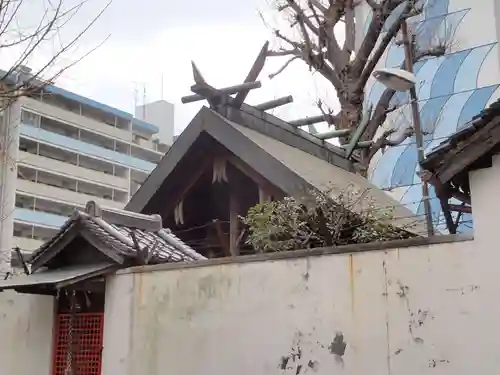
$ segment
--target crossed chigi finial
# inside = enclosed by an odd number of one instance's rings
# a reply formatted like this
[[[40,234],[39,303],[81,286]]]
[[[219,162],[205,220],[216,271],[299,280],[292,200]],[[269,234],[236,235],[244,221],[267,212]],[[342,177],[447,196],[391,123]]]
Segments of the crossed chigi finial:
[[[262,71],[267,57],[269,54],[269,43],[267,40],[261,49],[248,74],[243,83],[232,86],[220,88],[216,88],[207,83],[196,64],[192,61],[192,68],[195,84],[190,88],[193,94],[180,98],[183,104],[206,100],[212,109],[224,115],[227,108],[229,107],[238,109],[242,107],[250,91],[262,87],[261,82],[257,80],[259,75]],[[324,112],[320,115],[307,117],[289,121],[288,124],[295,128],[299,128],[303,126],[308,126],[309,133],[321,140],[324,141],[334,138],[345,137],[349,137],[349,142],[342,147],[347,158],[351,157],[355,149],[360,148],[368,147],[372,145],[372,141],[360,141],[361,136],[368,125],[371,114],[371,108],[368,108],[363,115],[363,119],[357,128],[353,131],[349,129],[332,130],[325,132],[319,134],[313,124],[324,122],[333,125],[332,115]],[[282,106],[293,102],[293,97],[289,95],[251,106],[254,108],[264,111]]]
[[[263,85],[257,79],[264,66],[268,52],[269,42],[266,42],[261,49],[253,65],[243,83],[232,86],[220,88],[215,88],[207,83],[200,71],[194,62],[192,63],[193,76],[195,83],[190,89],[194,94],[187,96],[181,98],[182,103],[189,103],[203,100],[207,100],[211,108],[215,109],[219,109],[221,105],[230,106],[234,108],[241,108],[250,91],[261,87]],[[293,102],[293,97],[289,95],[287,96],[252,106],[263,111]],[[235,97],[230,96],[235,94]]]

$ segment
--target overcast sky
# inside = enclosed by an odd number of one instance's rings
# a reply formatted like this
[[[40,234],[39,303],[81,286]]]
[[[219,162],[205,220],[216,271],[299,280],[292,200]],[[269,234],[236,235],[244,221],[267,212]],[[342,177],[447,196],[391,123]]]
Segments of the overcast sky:
[[[241,83],[266,39],[273,39],[271,29],[263,23],[258,10],[270,16],[267,0],[114,0],[103,16],[81,41],[80,46],[59,64],[67,63],[110,35],[105,44],[68,71],[57,81],[60,86],[129,112],[133,112],[135,103],[140,104],[162,98],[175,104],[176,118],[176,133],[180,132],[189,122],[199,108],[201,104],[180,104],[180,96],[190,94],[189,88],[193,83],[190,60],[194,60],[208,82],[216,87]],[[300,62],[292,64],[286,72],[271,81],[266,78],[268,73],[279,67],[282,61],[269,59],[263,75],[263,88],[253,91],[247,102],[254,104],[285,95],[293,94],[295,101],[275,113],[282,117],[291,118],[320,114],[313,103],[319,96],[332,102],[334,97],[322,79],[314,78],[305,65]],[[65,32],[69,34],[84,26],[106,2],[106,0],[89,0],[90,2],[72,21]]]

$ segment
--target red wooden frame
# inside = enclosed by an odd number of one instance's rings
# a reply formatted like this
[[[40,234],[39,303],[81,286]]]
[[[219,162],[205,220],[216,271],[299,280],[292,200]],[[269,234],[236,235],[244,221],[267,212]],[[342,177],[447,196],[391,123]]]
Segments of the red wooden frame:
[[[101,375],[101,358],[103,335],[103,331],[104,313],[77,313],[74,315],[73,328],[73,341],[72,362],[74,374],[83,375]],[[69,336],[68,338],[68,331],[71,314],[56,314],[55,335],[53,347],[53,354],[52,375],[66,375],[66,368]]]

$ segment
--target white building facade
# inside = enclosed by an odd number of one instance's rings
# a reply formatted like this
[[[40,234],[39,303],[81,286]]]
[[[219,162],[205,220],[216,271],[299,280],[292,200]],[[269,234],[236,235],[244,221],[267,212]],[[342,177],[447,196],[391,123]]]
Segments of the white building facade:
[[[104,207],[121,209],[153,169],[172,143],[174,125],[173,105],[163,101],[152,103],[140,108],[140,117],[147,116],[150,104],[155,110],[155,124],[144,121],[130,114],[54,86],[46,86],[41,94],[20,98],[12,107],[10,117],[5,119],[12,130],[10,144],[15,144],[10,157],[17,167],[17,179],[11,168],[7,168],[6,184],[3,225],[5,229],[3,237],[8,236],[9,226],[13,226],[13,247],[18,246],[25,251],[33,250],[55,233],[75,208],[81,208],[90,200],[94,200]],[[5,239],[3,248],[10,242]],[[160,114],[158,108],[165,110]],[[16,179],[14,188],[12,179]],[[8,203],[15,196],[15,201]]]

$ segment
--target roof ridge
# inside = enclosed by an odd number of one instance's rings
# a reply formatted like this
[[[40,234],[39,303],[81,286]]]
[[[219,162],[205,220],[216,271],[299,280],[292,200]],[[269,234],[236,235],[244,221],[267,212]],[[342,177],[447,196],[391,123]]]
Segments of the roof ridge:
[[[104,220],[100,217],[91,216],[85,213],[81,213],[81,215],[85,215],[86,217],[108,233],[111,236],[125,244],[125,245],[135,247],[135,243],[132,239],[127,237],[121,233],[116,229],[109,223]]]
[[[197,252],[182,241],[176,236],[173,233],[170,229],[160,228],[157,230],[148,230],[141,228],[134,228],[125,226],[133,235],[138,230],[148,232],[161,238],[168,244],[185,255],[197,259],[204,259]],[[114,227],[115,223],[109,223],[100,216],[93,215],[86,212],[78,211],[79,217],[84,218],[93,222],[110,235],[127,246],[135,248],[139,251],[144,250],[134,238],[129,238]],[[161,216],[156,214],[152,215],[147,215],[124,210],[119,210],[125,214],[130,214],[137,217],[148,218],[155,220],[159,219],[161,224]],[[86,209],[96,214],[100,213],[100,207],[93,201],[89,201],[87,204]]]
[[[241,108],[227,107],[228,109],[224,115],[212,109],[209,110],[225,121],[231,122],[254,131],[291,147],[299,149],[313,156],[323,160],[333,165],[351,172],[353,171],[353,162],[346,158],[344,149],[319,138],[299,128],[295,127],[283,120],[251,106],[244,104]]]
[[[241,108],[229,107],[233,111],[239,111],[250,115],[259,117],[263,121],[270,125],[287,131],[303,138],[304,139],[340,156],[344,157],[344,149],[327,142],[304,130],[299,127],[293,125],[289,122],[255,107],[244,103]],[[256,130],[263,133],[263,134],[274,138],[269,132]],[[229,111],[227,116],[223,116],[232,121],[231,116],[231,111]],[[243,126],[248,127],[248,124],[234,121]]]
[[[148,231],[159,231],[162,227],[162,219],[160,215],[155,214],[149,215],[133,212],[128,210],[105,207],[100,206],[95,200],[89,200],[85,207],[85,212],[91,216],[96,217],[102,217],[104,221],[112,224],[125,226]]]

